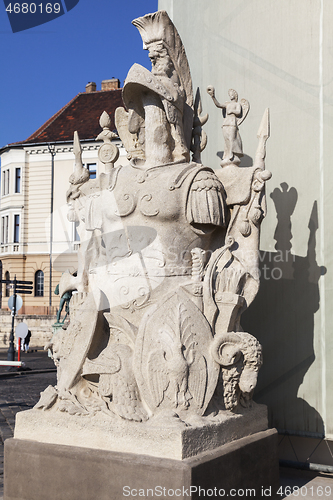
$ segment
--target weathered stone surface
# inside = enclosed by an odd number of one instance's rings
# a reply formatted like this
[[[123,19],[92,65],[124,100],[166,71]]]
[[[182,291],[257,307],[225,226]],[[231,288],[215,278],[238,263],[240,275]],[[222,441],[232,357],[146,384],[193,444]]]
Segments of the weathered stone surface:
[[[33,412],[18,417],[15,437],[33,439],[105,449],[124,450],[182,459],[267,428],[265,411],[251,402],[262,360],[261,346],[255,338],[241,328],[241,314],[251,303],[259,288],[258,256],[260,224],[266,212],[264,187],[271,174],[265,170],[265,148],[269,132],[268,110],[264,115],[258,134],[259,142],[253,168],[238,168],[239,157],[244,153],[238,128],[249,110],[249,103],[243,99],[239,104],[236,91],[229,91],[232,102],[221,105],[215,100],[213,87],[209,90],[216,105],[227,111],[223,128],[226,145],[222,169],[216,172],[200,163],[200,153],[207,142],[202,127],[207,119],[202,113],[199,95],[194,99],[189,65],[180,37],[166,12],[160,11],[132,21],[140,33],[152,64],[151,72],[136,63],[130,69],[124,85],[123,98],[126,109],[118,108],[116,115],[117,126],[128,152],[129,164],[115,168],[116,152],[111,141],[110,120],[104,112],[99,123],[103,130],[98,138],[104,141],[99,156],[107,171],[96,179],[90,179],[82,163],[82,152],[77,133],[74,139],[75,164],[67,194],[70,220],[78,222],[78,232],[81,240],[77,276],[64,273],[59,284],[60,296],[69,291],[76,291],[70,302],[71,320],[67,330],[59,330],[52,339],[53,357],[58,369],[57,386],[46,388]]]
[[[238,413],[224,412],[216,417],[197,419],[187,426],[176,418],[172,421],[161,418],[151,419],[146,425],[136,422],[129,423],[124,420],[112,418],[100,412],[93,417],[86,415],[73,415],[69,418],[64,412],[45,413],[34,409],[17,414],[14,438],[19,439],[29,439],[39,442],[58,444],[139,454],[176,459],[180,460],[194,456],[204,451],[210,451],[227,443],[267,429],[267,414],[266,407],[262,405],[255,405],[250,409],[244,409]]]

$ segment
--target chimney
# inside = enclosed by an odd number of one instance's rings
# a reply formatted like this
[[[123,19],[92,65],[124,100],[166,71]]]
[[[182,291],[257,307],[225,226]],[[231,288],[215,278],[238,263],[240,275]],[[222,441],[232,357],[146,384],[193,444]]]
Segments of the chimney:
[[[96,83],[94,82],[90,82],[86,85],[85,90],[86,88],[86,93],[90,93],[96,91]]]
[[[107,80],[103,80],[101,84],[101,91],[106,91],[115,90],[120,88],[120,80],[115,78],[114,78]]]

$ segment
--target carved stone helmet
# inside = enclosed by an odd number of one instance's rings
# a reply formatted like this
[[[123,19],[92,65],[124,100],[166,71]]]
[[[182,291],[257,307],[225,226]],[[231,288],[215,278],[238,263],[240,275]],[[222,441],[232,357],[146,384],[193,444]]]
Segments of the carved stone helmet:
[[[149,51],[149,56],[152,62],[152,71],[150,72],[138,64],[133,65],[127,76],[123,91],[123,101],[128,110],[134,109],[136,113],[142,117],[143,110],[140,104],[139,94],[148,89],[153,91],[160,97],[169,122],[174,123],[180,120],[175,118],[175,114],[179,116],[181,121],[182,132],[187,149],[190,150],[193,124],[193,96],[192,83],[189,66],[183,44],[175,27],[165,11],[158,12],[141,17],[131,22],[137,27],[143,40],[144,48]]]

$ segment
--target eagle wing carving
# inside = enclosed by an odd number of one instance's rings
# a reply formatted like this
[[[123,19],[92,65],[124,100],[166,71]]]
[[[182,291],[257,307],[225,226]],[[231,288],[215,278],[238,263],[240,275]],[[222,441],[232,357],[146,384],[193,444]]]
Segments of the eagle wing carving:
[[[190,393],[194,399],[197,404],[199,408],[202,408],[204,401],[206,391],[207,379],[207,364],[206,360],[204,356],[199,354],[198,356],[194,355],[194,359],[189,371],[188,384],[188,388]]]
[[[164,399],[164,395],[169,385],[170,380],[168,375],[167,362],[165,357],[166,353],[163,349],[159,349],[151,352],[149,356],[148,363],[149,388],[155,405],[158,407]]]

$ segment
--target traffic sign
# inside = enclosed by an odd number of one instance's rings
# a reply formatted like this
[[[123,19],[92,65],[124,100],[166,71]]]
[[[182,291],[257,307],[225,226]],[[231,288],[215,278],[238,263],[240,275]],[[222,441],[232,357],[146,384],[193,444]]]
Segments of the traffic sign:
[[[23,300],[21,296],[20,295],[16,295],[16,312],[20,310],[23,304]],[[14,295],[12,295],[8,300],[8,306],[12,311],[14,307]]]
[[[33,289],[33,286],[26,284],[17,284],[16,287],[16,292],[18,293],[27,294],[31,294]],[[28,283],[32,283],[30,282],[25,282]],[[18,281],[17,283],[19,283]]]
[[[17,283],[15,284],[24,285],[33,285],[33,282],[31,281],[26,281],[10,280],[1,280],[2,283],[6,283],[7,284],[12,283],[13,285],[15,281]]]
[[[13,280],[1,280],[1,282],[6,284],[8,288],[14,289],[14,292],[24,294],[31,294],[33,289],[33,281],[16,280],[16,278]]]
[[[15,274],[14,280],[4,280],[0,279],[0,283],[5,283],[6,285],[10,285],[10,288],[13,288],[13,296],[10,297],[8,301],[8,306],[12,311],[12,323],[9,346],[7,357],[8,361],[13,362],[15,357],[14,340],[14,325],[16,312],[22,308],[23,302],[22,297],[17,293],[26,294],[31,294],[33,287],[33,282],[24,280],[17,280]],[[20,348],[19,350],[18,357],[18,361],[20,361],[19,357],[20,355]],[[21,337],[19,337],[19,343],[19,345],[21,341]]]
[[[23,340],[26,336],[28,332],[28,326],[26,323],[22,322],[17,325],[15,331],[17,339],[18,338],[22,338]]]

